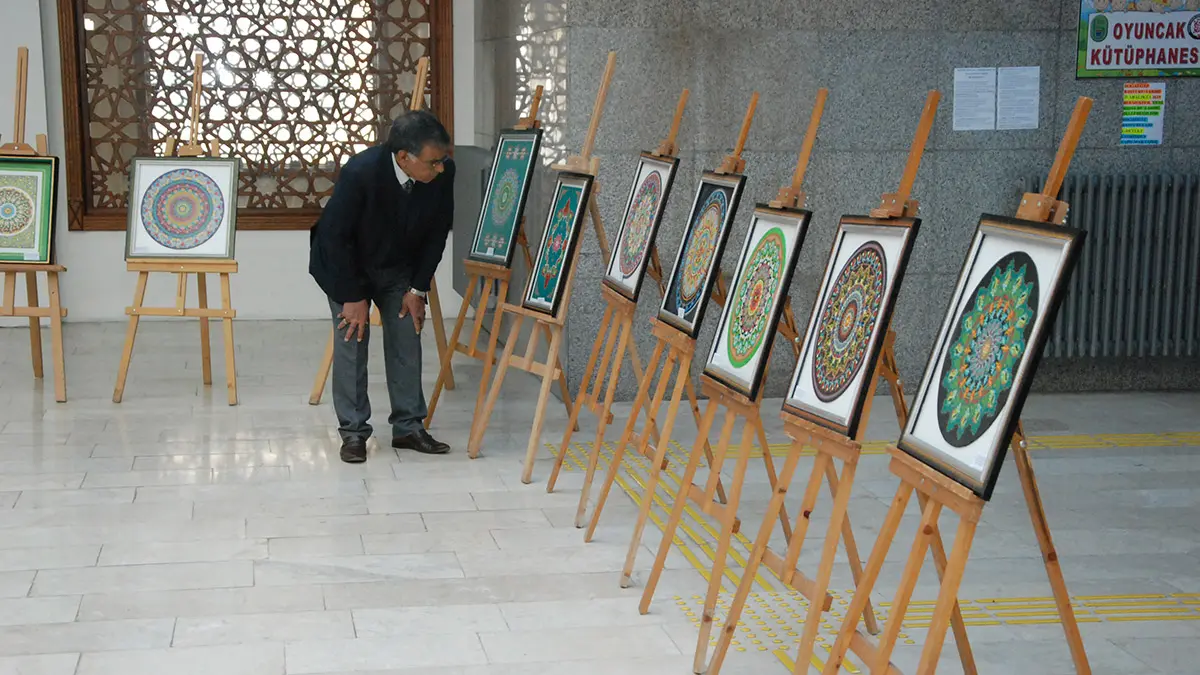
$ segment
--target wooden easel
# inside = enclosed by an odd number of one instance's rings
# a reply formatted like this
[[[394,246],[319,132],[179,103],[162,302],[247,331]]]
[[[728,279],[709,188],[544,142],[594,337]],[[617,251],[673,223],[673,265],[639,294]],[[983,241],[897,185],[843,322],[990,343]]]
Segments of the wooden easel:
[[[640,389],[644,380],[644,375],[633,334],[633,322],[638,304],[601,283],[601,292],[606,304],[606,309],[586,367],[561,446],[547,484],[547,492],[553,492],[584,406],[598,418],[598,428],[586,472],[575,522],[577,527],[582,527],[590,486],[594,476],[607,427],[614,420],[611,410],[627,349],[634,371],[635,379]],[[681,93],[668,135],[651,154],[659,158],[673,159],[678,153],[677,137],[690,91],[685,88]],[[665,293],[665,283],[656,242],[651,244],[645,273],[656,282],[661,293]],[[688,396],[698,416],[694,394],[689,388]],[[657,442],[657,433],[652,429],[651,434]],[[603,403],[599,402],[603,392]],[[613,362],[614,349],[616,358]]]
[[[112,401],[119,404],[122,400],[139,324],[141,316],[198,317],[200,322],[202,376],[204,385],[212,385],[209,318],[222,318],[224,337],[225,363],[229,406],[238,404],[233,325],[236,312],[232,307],[229,275],[238,272],[238,263],[234,260],[199,261],[166,259],[141,259],[127,261],[127,272],[139,272],[132,305],[125,310],[130,318]],[[199,118],[202,89],[202,73],[203,55],[195,54],[189,143],[178,146],[175,137],[166,138],[165,156],[192,157],[218,157],[219,143],[214,139],[207,143],[199,141]],[[149,273],[174,273],[177,278],[176,306],[168,308],[143,307],[143,304]],[[221,287],[222,309],[210,309],[208,305],[207,273],[219,274]],[[196,274],[199,308],[186,308],[187,280],[189,274]]]
[[[62,319],[67,316],[67,310],[61,306],[59,287],[59,274],[66,271],[66,267],[56,264],[26,263],[4,263],[0,264],[0,272],[4,272],[4,293],[0,311],[0,316],[29,318],[31,358],[34,377],[41,380],[44,376],[40,318],[45,317],[50,321],[53,365],[55,375],[55,397],[57,402],[66,402],[66,387]],[[25,143],[25,121],[27,102],[28,66],[29,49],[22,46],[17,49],[16,89],[14,119],[14,130],[12,142],[0,146],[0,157],[49,157],[46,134],[36,134],[35,139],[36,148]],[[39,307],[38,273],[46,273],[49,295],[49,307]],[[16,303],[16,280],[19,273],[24,273],[27,295],[27,305],[18,307]]]
[[[684,392],[699,426],[703,421],[691,381],[691,365],[695,355],[696,341],[673,326],[655,318],[651,330],[657,342],[635,398],[629,419],[617,444],[585,533],[585,543],[593,538],[609,494],[622,464],[626,449],[633,438],[639,414],[644,410],[647,416],[646,424],[635,443],[637,452],[650,460],[649,474],[621,580],[622,588],[631,585],[632,570],[660,476],[666,465],[675,421]],[[747,109],[734,150],[717,168],[716,173],[736,174],[744,170],[745,162],[741,157],[757,105],[758,93],[754,91]],[[589,458],[589,477],[585,481],[577,508],[576,525],[581,527],[590,491],[590,483],[602,449],[601,443],[592,448]],[[656,417],[665,397],[667,387],[674,376],[674,386],[661,432],[657,427]],[[711,466],[713,459],[710,446],[704,436],[702,446]],[[772,464],[764,434],[761,438],[765,462]],[[718,479],[716,487],[719,498],[723,503],[726,497],[724,487]],[[650,406],[646,405],[651,385],[657,379],[657,384]],[[651,438],[657,434],[657,438],[651,447]]]
[[[731,644],[741,612],[750,593],[760,564],[765,565],[786,584],[807,596],[810,602],[797,663],[809,663],[823,612],[829,610],[829,585],[839,545],[843,537],[853,580],[857,582],[862,576],[862,562],[847,514],[856,469],[873,404],[875,383],[882,380],[888,388],[901,428],[907,419],[907,407],[894,355],[895,333],[888,327],[885,332],[879,354],[863,386],[868,390],[853,438],[786,410],[782,414],[786,431],[793,441],[748,559],[740,585],[730,605],[725,624],[708,669],[710,675],[718,674]],[[909,198],[935,116],[941,93],[932,90],[928,95],[897,193],[882,195],[879,207],[871,212],[871,217],[883,220],[916,217],[919,203]],[[789,488],[801,455],[807,446],[815,449],[815,460],[796,518],[796,528],[783,557],[769,550],[768,545],[774,522],[784,507],[784,498]],[[823,482],[828,484],[833,503],[817,575],[811,580],[796,567]],[[961,614],[955,604],[954,624],[965,674],[976,673]],[[931,538],[940,575],[946,556],[940,534],[935,532]],[[863,612],[868,631],[877,635],[879,629],[868,599]],[[707,631],[697,646],[698,657],[707,650]],[[834,462],[838,458],[844,463],[840,478]]]
[[[848,648],[858,641],[860,648],[856,651],[874,672],[900,673],[889,661],[928,549],[936,536],[938,518],[944,508],[953,511],[960,517],[952,551],[945,564],[941,584],[917,670],[918,675],[935,674],[948,626],[954,618],[958,590],[985,502],[966,487],[892,445],[890,469],[901,481],[858,586],[822,674],[837,675]],[[1079,675],[1090,675],[1091,671],[1049,528],[1022,427],[1019,423],[1010,444],[1050,583],[1076,671]],[[917,492],[923,515],[880,641],[876,646],[856,629],[913,491]],[[1032,221],[1064,224],[1069,206],[1056,198],[1091,108],[1092,100],[1082,96],[1078,101],[1042,193],[1025,193],[1016,218]]]
[[[429,313],[435,336],[435,341],[439,356],[439,360],[444,359],[448,351],[443,317],[436,279],[431,279],[428,297]],[[309,398],[310,405],[319,405],[331,370],[334,356],[335,332],[331,326],[329,340]],[[418,61],[413,92],[410,101],[410,111],[420,110],[423,106],[429,63],[429,56],[423,56]],[[382,326],[381,319],[378,306],[373,306],[370,321],[373,326]],[[452,371],[447,371],[444,387],[450,390],[456,388]]]
[[[480,382],[481,395],[485,395],[493,362],[485,361],[486,351],[479,348],[479,340],[484,323],[484,317],[494,288],[499,287],[496,294],[497,306],[488,335],[498,334],[501,329],[502,313],[498,306],[507,298],[512,274],[511,268],[501,265],[476,261],[467,259],[463,263],[468,278],[466,295],[463,299],[457,319],[449,338],[449,348],[442,353],[438,378],[428,405],[428,412],[424,422],[426,429],[430,427],[442,392],[452,377],[451,363],[455,354],[460,353],[470,358],[484,361],[484,372]],[[539,128],[538,112],[544,88],[539,84],[534,92],[529,116],[521,118],[513,128],[519,130]],[[523,215],[515,233],[515,243],[522,251],[527,269],[532,269],[534,262],[525,233],[526,220]],[[481,296],[475,310],[474,321],[469,343],[459,342],[475,292],[482,286]],[[568,411],[572,408],[565,376],[559,363],[559,373],[558,382]],[[543,328],[543,337],[549,342],[550,334]]]
[[[701,386],[710,399],[698,433],[697,442],[691,453],[664,533],[666,546],[660,546],[643,594],[640,609],[643,614],[648,611],[675,534],[687,504],[694,503],[704,513],[714,518],[721,525],[694,658],[694,672],[705,672],[708,645],[732,539],[739,527],[737,515],[752,447],[752,433],[764,434],[761,413],[762,388],[757,399],[751,399],[705,374],[701,376]],[[802,186],[828,92],[822,88],[818,93],[810,122],[791,183],[783,187],[769,206],[773,208],[802,208],[806,201]],[[714,500],[721,470],[729,452],[732,433],[739,419],[743,421],[743,430],[728,500],[722,505]],[[692,483],[701,461],[701,443],[707,440],[718,412],[722,406],[726,410],[714,460],[710,461],[709,478],[703,490]],[[797,530],[793,531],[784,509],[778,509],[762,528],[768,540],[776,520],[781,525],[785,541],[797,549],[802,543],[807,518],[803,513],[797,520]],[[830,607],[833,599],[825,592],[815,593],[803,577],[798,584],[817,606]],[[778,491],[778,480],[772,463],[767,462],[767,474],[773,491]],[[754,583],[755,572],[748,569],[738,590]],[[736,626],[737,616],[731,613],[731,624]],[[768,448],[763,448],[764,460],[770,453]],[[852,571],[857,561],[852,557]]]
[[[487,383],[487,370],[495,357],[498,339],[497,330],[490,335],[488,351],[484,359],[485,373],[477,399],[468,450],[469,456],[473,459],[477,457],[505,377],[510,367],[543,376],[522,473],[522,482],[527,484],[531,481],[552,380],[563,376],[559,360],[566,317],[582,245],[575,249],[574,259],[563,292],[557,316],[551,316],[505,302],[499,306],[498,315],[506,312],[512,315],[513,320],[495,376],[485,398],[483,394]],[[570,158],[565,164],[552,167],[554,171],[571,171],[596,177],[599,171],[599,161],[592,153],[607,94],[615,69],[615,52],[610,52],[595,103],[581,154]],[[587,206],[587,214],[591,219],[605,259],[609,256],[609,248],[596,200],[598,187],[594,182]],[[525,319],[535,322],[522,358],[514,360],[513,356]],[[549,332],[549,346],[545,363],[536,360],[539,332]],[[531,282],[534,271],[531,264]]]

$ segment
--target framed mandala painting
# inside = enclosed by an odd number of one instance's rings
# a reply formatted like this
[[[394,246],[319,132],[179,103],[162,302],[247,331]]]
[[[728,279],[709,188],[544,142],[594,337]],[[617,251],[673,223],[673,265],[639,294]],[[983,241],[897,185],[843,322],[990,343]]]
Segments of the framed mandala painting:
[[[752,399],[757,397],[769,358],[777,324],[787,296],[799,251],[808,229],[812,213],[802,210],[776,210],[760,204],[754,212],[749,231],[740,256],[727,301],[723,310],[717,333],[704,367],[704,373]]]
[[[649,153],[642,153],[630,192],[622,222],[603,282],[630,300],[636,302],[643,282],[650,252],[654,245],[664,209],[667,202],[679,161],[672,157],[659,157]]]
[[[878,220],[864,217],[846,216],[841,219],[811,316],[798,362],[784,402],[784,410],[852,438],[858,434],[864,402],[875,391],[871,376],[889,326],[893,308],[920,223],[919,219]]]
[[[694,339],[698,333],[720,262],[745,184],[745,175],[706,173],[702,177],[696,193],[686,228],[658,315],[659,319],[673,326]]]
[[[986,500],[990,497],[1046,341],[1084,239],[1084,232],[1065,227],[984,215],[980,222],[914,402],[913,410],[897,446],[961,483]]]
[[[239,163],[237,159],[215,158],[133,158],[130,203],[126,243],[126,259],[162,258],[234,259]]]
[[[541,129],[507,130],[500,134],[476,230],[468,257],[473,260],[510,267],[515,249],[514,245],[522,219],[538,155],[542,133]]]
[[[58,160],[53,157],[0,157],[0,262],[16,262],[32,264],[48,264],[52,262],[54,228],[56,213],[58,178],[57,173]]]
[[[530,276],[522,303],[524,307],[557,317],[564,290],[570,275],[594,178],[590,175],[568,172],[560,172],[539,248],[530,272]]]

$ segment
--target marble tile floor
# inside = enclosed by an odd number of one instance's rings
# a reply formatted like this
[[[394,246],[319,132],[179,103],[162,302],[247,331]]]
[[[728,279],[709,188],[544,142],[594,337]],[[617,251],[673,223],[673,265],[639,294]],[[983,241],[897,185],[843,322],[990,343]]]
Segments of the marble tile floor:
[[[357,467],[341,464],[329,395],[316,407],[306,400],[327,335],[325,322],[237,322],[240,406],[226,406],[220,348],[213,348],[214,387],[201,385],[197,327],[190,322],[144,321],[122,405],[110,402],[126,324],[70,323],[66,328],[69,403],[56,404],[51,389],[31,378],[26,331],[0,328],[0,675],[561,675],[689,674],[711,537],[693,514],[684,550],[673,549],[650,614],[637,613],[642,586],[661,533],[651,525],[639,550],[633,589],[617,584],[637,506],[624,491],[614,492],[593,543],[585,544],[573,521],[582,474],[577,465],[594,437],[594,420],[585,419],[556,494],[543,489],[553,459],[543,451],[530,486],[519,481],[537,383],[524,373],[510,376],[478,461],[464,454],[480,367],[459,361],[459,388],[445,396],[432,431],[455,446],[449,457],[427,457],[372,444],[370,461]],[[1034,396],[1027,406],[1026,427],[1035,438],[1058,438],[1065,447],[1035,446],[1033,459],[1095,674],[1200,673],[1200,435],[1200,393]],[[1011,461],[984,516],[960,595],[970,616],[972,645],[982,674],[1073,673],[1058,624],[1044,622],[1049,591]],[[743,617],[743,635],[722,673],[787,673],[802,603],[768,576]],[[868,453],[861,463],[850,511],[860,549],[868,552],[895,487],[883,455]],[[895,588],[918,519],[915,509],[906,516],[873,598],[881,613]],[[743,502],[744,533],[754,535],[768,494],[762,466],[753,463]],[[924,627],[915,619],[906,629],[893,661],[911,673],[919,656]],[[371,368],[377,430],[388,437],[381,357]],[[890,405],[880,401],[868,437],[886,441],[897,436]],[[558,444],[567,413],[556,399],[549,406],[544,443]],[[815,518],[800,565],[815,566],[824,526]],[[696,429],[688,417],[677,424],[678,458],[690,449]],[[771,442],[784,443],[776,401],[765,403]],[[427,394],[437,374],[431,330],[424,357]],[[933,600],[937,581],[927,567],[914,599]],[[850,575],[840,563],[833,582],[840,601],[849,598]],[[962,672],[949,642],[938,673]],[[615,441],[629,406],[620,406],[607,438]],[[804,481],[812,461],[804,460],[796,481]],[[638,466],[622,473],[635,486]],[[831,640],[838,615],[821,634]],[[733,589],[728,581],[720,600],[727,604]]]

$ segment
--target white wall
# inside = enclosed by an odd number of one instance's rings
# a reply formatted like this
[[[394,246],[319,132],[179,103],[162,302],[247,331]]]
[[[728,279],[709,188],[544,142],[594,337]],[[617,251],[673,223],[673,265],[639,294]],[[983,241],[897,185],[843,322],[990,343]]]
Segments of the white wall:
[[[241,231],[237,235],[236,252],[240,271],[232,280],[232,299],[240,319],[314,319],[327,317],[327,302],[307,272],[308,231]],[[94,321],[125,320],[125,307],[131,302],[136,276],[124,270],[124,232],[71,232],[66,229],[66,186],[59,194],[58,231],[55,238],[58,261],[69,269],[62,279],[62,301],[69,311],[68,321]],[[18,45],[17,37],[41,36],[41,46],[31,44],[30,90],[40,92],[41,112],[29,110],[26,135],[30,143],[36,133],[48,132],[51,153],[63,158],[65,154],[61,69],[57,20],[57,0],[40,0],[40,23],[38,17],[39,0],[0,0],[4,7],[4,20],[0,24],[0,45]],[[461,76],[456,72],[456,98],[455,123],[473,133],[473,52],[468,51],[459,59],[459,45],[474,49],[474,0],[455,0],[455,66],[469,68]],[[4,82],[12,80],[14,54],[0,53],[0,130],[6,136],[11,133],[12,85]],[[453,291],[450,240],[436,277],[445,315],[453,320],[462,298]],[[173,305],[175,287],[172,277],[151,280],[145,303]],[[0,326],[24,325],[24,320],[0,319]],[[461,25],[469,34],[460,40],[458,34]],[[210,305],[220,300],[210,291]],[[189,285],[194,302],[195,283]],[[18,289],[18,297],[24,297],[24,289]]]

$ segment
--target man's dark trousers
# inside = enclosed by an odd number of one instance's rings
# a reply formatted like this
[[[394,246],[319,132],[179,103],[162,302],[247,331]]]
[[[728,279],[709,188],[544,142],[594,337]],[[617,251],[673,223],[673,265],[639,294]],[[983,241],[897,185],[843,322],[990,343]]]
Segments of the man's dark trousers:
[[[421,380],[421,342],[410,315],[400,318],[403,297],[410,287],[406,281],[388,284],[373,293],[372,301],[379,307],[382,322],[386,376],[391,412],[388,421],[392,428],[393,437],[401,437],[421,430],[427,411]],[[368,368],[370,321],[364,330],[364,339],[359,343],[355,334],[345,342],[346,328],[338,329],[342,304],[329,300],[335,330],[332,389],[334,407],[339,423],[339,432],[343,440],[352,437],[367,439],[372,435],[370,402],[368,396]]]

